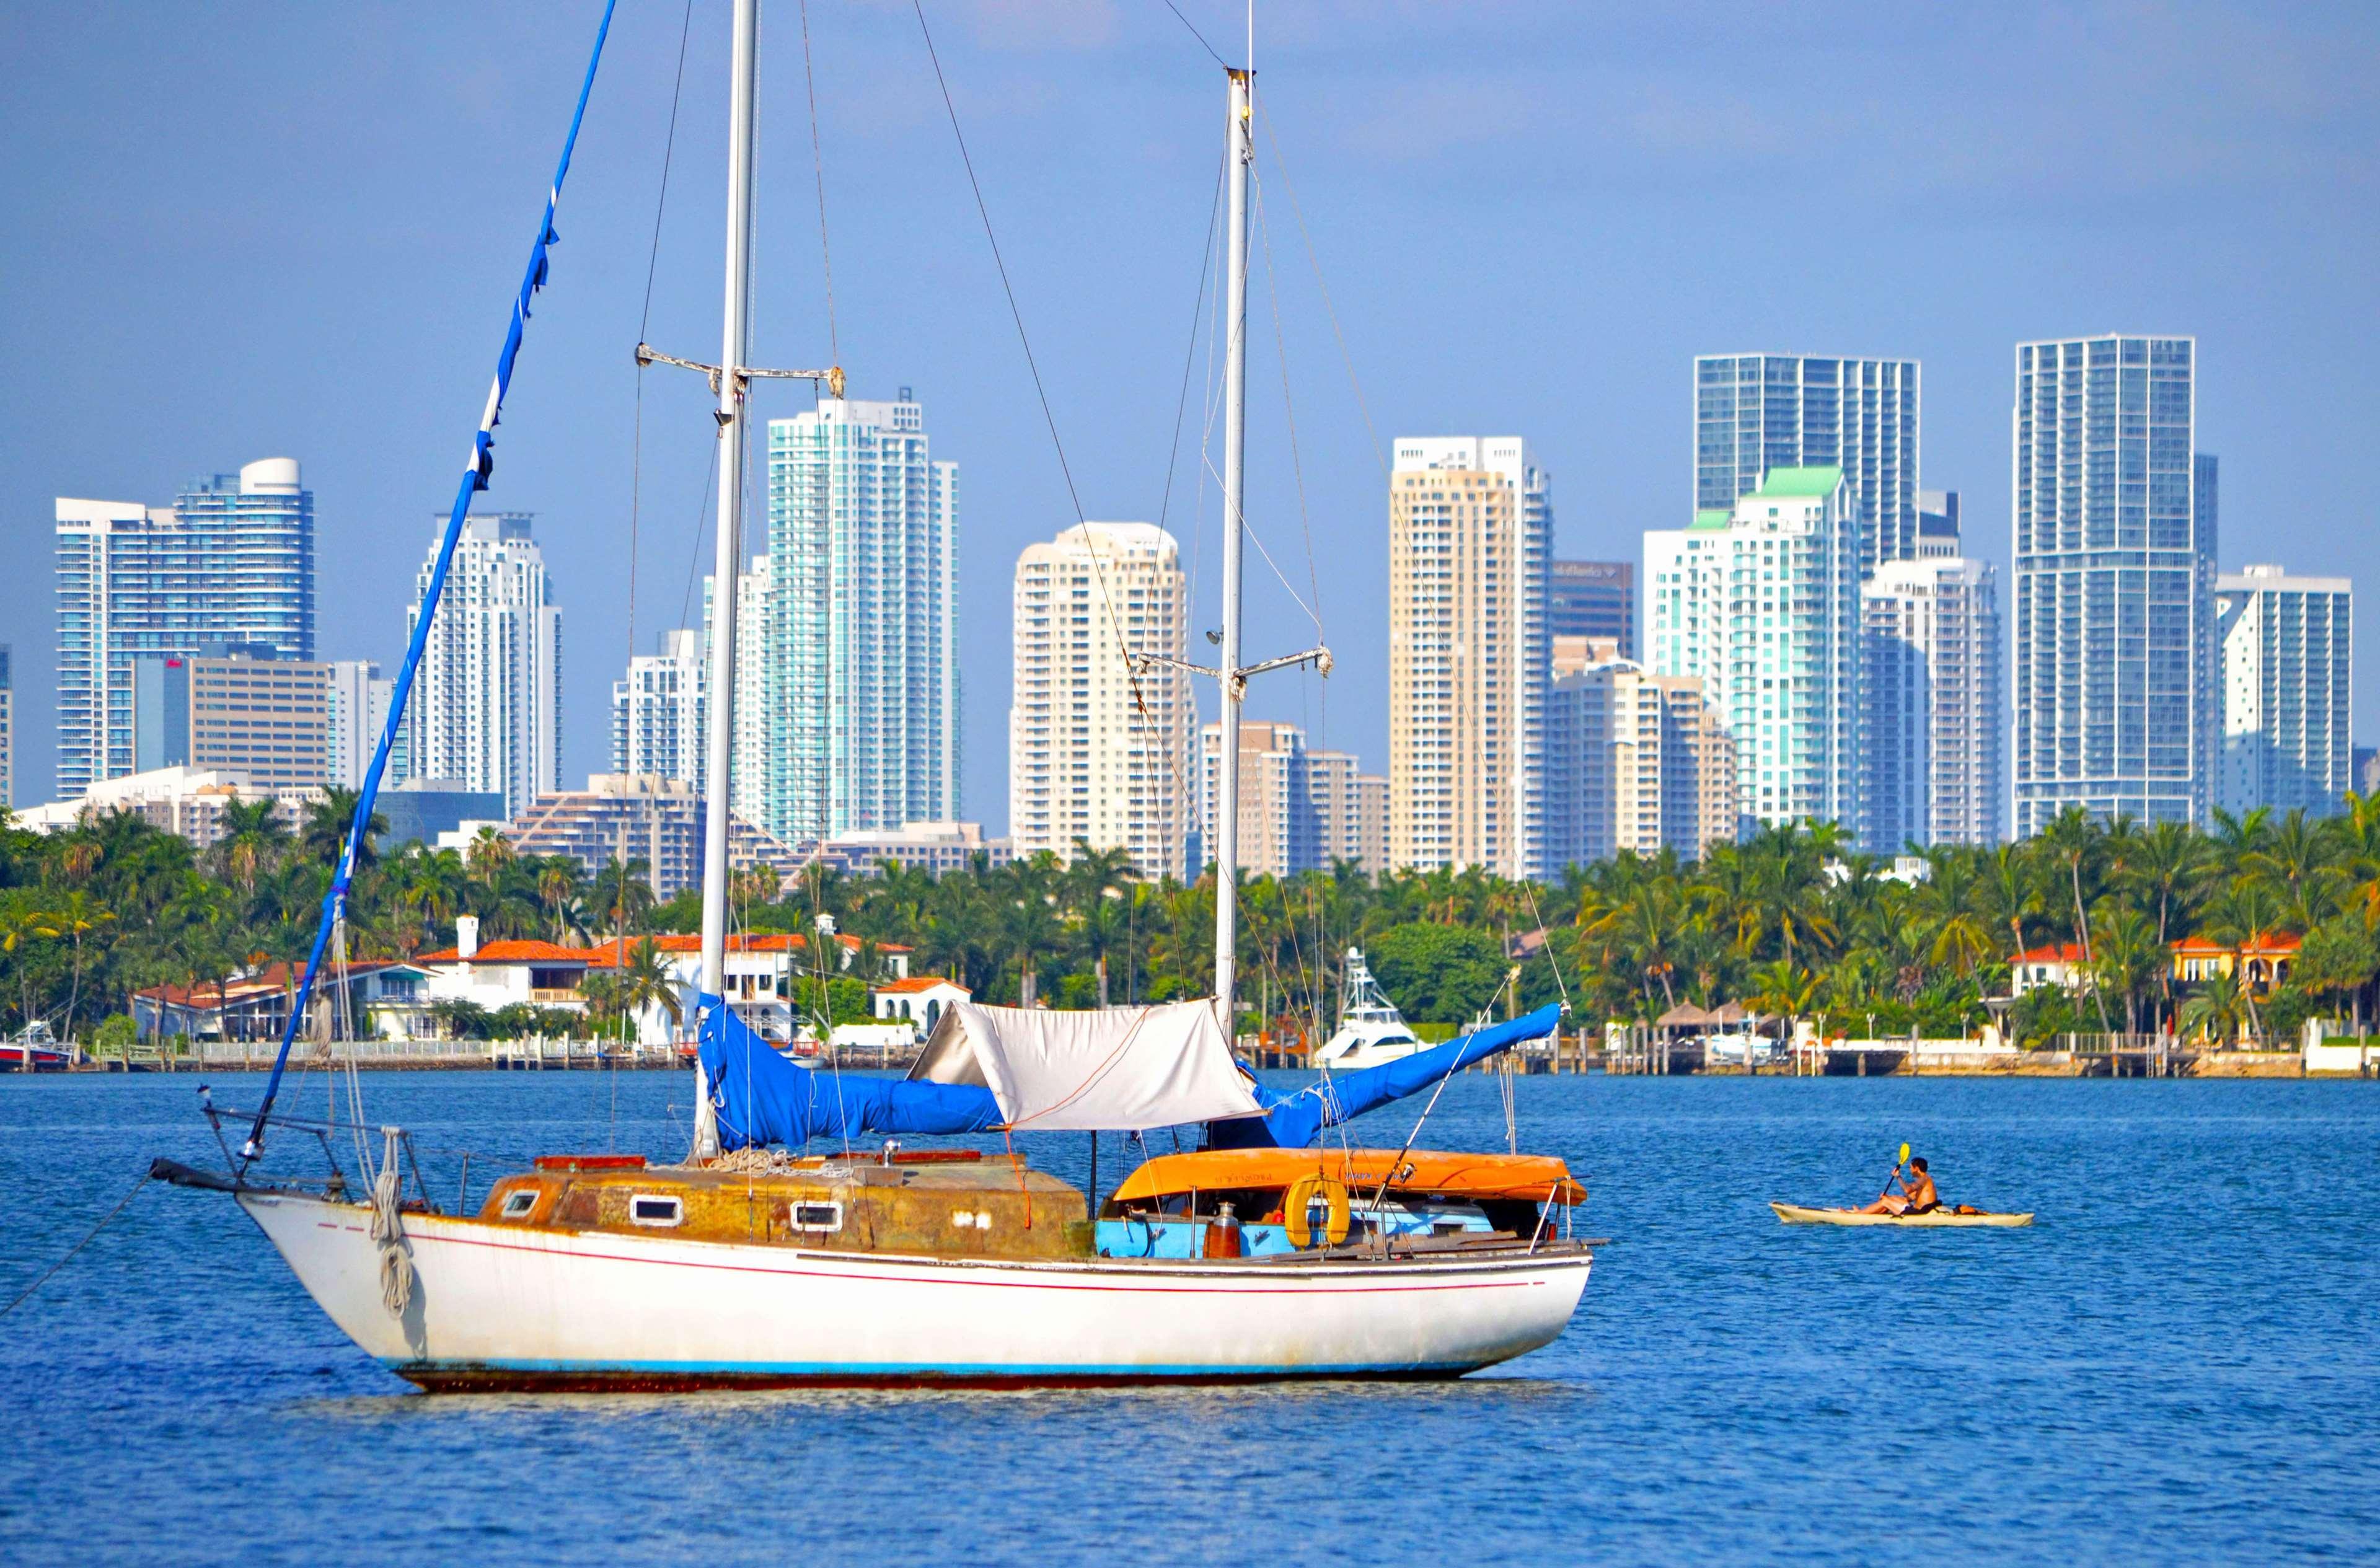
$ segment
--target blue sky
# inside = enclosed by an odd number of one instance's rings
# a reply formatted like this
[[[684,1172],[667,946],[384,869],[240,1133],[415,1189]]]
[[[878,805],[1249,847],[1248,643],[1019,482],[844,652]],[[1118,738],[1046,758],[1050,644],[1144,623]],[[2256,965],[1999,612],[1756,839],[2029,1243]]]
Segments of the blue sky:
[[[1252,303],[1251,518],[1281,574],[1250,558],[1250,653],[1305,646],[1313,599],[1340,661],[1331,681],[1277,676],[1251,704],[1385,764],[1385,504],[1376,433],[1524,433],[1554,475],[1560,552],[1634,559],[1643,529],[1677,526],[1691,505],[1691,357],[1736,350],[1896,355],[1925,361],[1924,482],[1962,492],[1971,552],[2006,562],[2011,346],[2023,338],[2117,329],[2198,336],[2200,445],[2223,458],[2221,558],[2380,579],[2362,453],[2380,407],[2379,8],[2359,5],[1268,5],[1257,18],[1263,226]],[[599,7],[589,0],[528,5],[11,5],[0,9],[0,164],[9,220],[0,249],[0,639],[15,644],[21,804],[50,796],[54,495],[166,502],[186,479],[273,454],[299,456],[318,500],[322,656],[396,658],[411,576],[451,492]],[[1168,518],[1197,562],[1204,625],[1216,590],[1214,484],[1198,484],[1202,338],[1170,502],[1166,472],[1224,113],[1220,71],[1160,0],[933,0],[929,14],[1087,511],[1101,518]],[[938,456],[960,462],[965,812],[1004,821],[1009,579],[1017,549],[1074,519],[909,5],[811,0],[837,347],[860,397],[915,387]],[[492,506],[533,510],[565,610],[565,780],[605,765],[608,690],[628,650],[632,484],[638,651],[686,605],[710,436],[698,382],[648,371],[638,478],[634,366],[684,0],[624,0],[558,225],[564,237],[502,432]],[[829,341],[797,0],[771,0],[764,25],[759,359],[818,363]],[[726,0],[698,0],[648,334],[661,347],[709,359],[717,342]],[[1237,7],[1179,0],[1219,50],[1236,55]],[[2380,680],[2358,678],[2359,724],[2380,735]],[[771,391],[764,413],[805,407],[799,386]]]

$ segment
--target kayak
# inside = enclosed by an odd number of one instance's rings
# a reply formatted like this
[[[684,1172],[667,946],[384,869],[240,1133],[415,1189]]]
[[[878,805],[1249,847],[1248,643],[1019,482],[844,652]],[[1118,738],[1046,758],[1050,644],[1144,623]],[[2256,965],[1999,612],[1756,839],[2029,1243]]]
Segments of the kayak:
[[[1920,1215],[1897,1215],[1859,1212],[1841,1209],[1803,1207],[1774,1201],[1770,1205],[1784,1224],[1810,1223],[1852,1226],[1933,1227],[2021,1227],[2032,1224],[2034,1212],[1978,1212],[1961,1213],[1941,1208]]]

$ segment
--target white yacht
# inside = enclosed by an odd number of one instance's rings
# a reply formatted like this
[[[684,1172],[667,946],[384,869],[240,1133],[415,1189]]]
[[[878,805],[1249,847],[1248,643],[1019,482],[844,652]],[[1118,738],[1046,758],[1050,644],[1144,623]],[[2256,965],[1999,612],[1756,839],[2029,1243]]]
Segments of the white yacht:
[[[1351,947],[1345,954],[1340,1025],[1337,1031],[1314,1057],[1317,1064],[1337,1071],[1349,1071],[1374,1066],[1415,1054],[1426,1048],[1406,1024],[1397,1007],[1387,999],[1370,971],[1360,949]]]

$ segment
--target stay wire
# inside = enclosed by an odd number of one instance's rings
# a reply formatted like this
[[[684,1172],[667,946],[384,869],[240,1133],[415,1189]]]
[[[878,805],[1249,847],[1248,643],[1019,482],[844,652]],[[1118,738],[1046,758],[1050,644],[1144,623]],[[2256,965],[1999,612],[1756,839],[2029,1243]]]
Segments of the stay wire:
[[[808,0],[801,0],[800,14],[806,83],[814,157],[814,169],[820,225],[823,280],[830,339],[830,365],[841,365],[828,231],[827,209],[823,180],[823,159],[808,12]]]
[[[1228,64],[1189,19],[1172,0],[1163,0],[1164,4],[1216,64],[1229,69]]]
[[[1148,712],[1147,698],[1110,590],[1099,553],[1089,535],[1088,521],[1068,462],[1054,415],[988,208],[920,0],[911,0],[916,15],[997,271],[1077,523],[1084,530],[1086,553],[1091,563],[1110,626],[1123,658],[1124,672],[1135,708],[1153,728],[1156,721]],[[1167,761],[1180,798],[1186,802],[1190,796],[1176,747],[1166,748]]]
[[[649,253],[638,336],[640,346],[647,340],[667,196],[674,162],[674,137],[681,106],[693,0],[687,0],[684,8],[671,107]],[[640,359],[636,367],[632,445],[632,482],[626,578],[626,608],[624,630],[628,661],[634,661],[640,530],[642,411],[646,367]]]
[[[1288,197],[1341,352],[1351,387],[1375,451],[1377,463],[1384,476],[1390,471],[1388,460],[1368,408],[1347,341],[1302,213],[1279,140],[1261,103],[1257,103],[1257,112]]]
[[[75,1246],[40,1275],[4,1307],[0,1307],[0,1319],[4,1319],[21,1306],[91,1242],[123,1211],[153,1177],[145,1173],[126,1195]]]
[[[1269,226],[1265,220],[1261,178],[1253,179],[1257,225],[1265,261],[1268,296],[1276,333],[1276,355],[1281,376],[1286,425],[1313,602],[1310,610],[1318,640],[1326,642],[1320,613],[1321,601],[1306,493],[1303,483],[1302,456],[1297,434],[1279,288],[1270,250]]]

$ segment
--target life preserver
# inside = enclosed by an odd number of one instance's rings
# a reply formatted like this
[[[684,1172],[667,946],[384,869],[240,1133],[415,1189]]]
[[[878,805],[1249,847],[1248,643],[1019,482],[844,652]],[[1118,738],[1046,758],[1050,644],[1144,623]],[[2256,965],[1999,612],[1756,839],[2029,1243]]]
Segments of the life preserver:
[[[1282,1213],[1288,1238],[1293,1246],[1302,1250],[1314,1244],[1310,1209],[1313,1200],[1319,1196],[1327,1206],[1327,1216],[1323,1229],[1325,1245],[1334,1247],[1344,1243],[1352,1227],[1348,1191],[1343,1184],[1320,1173],[1297,1178],[1283,1194]]]

